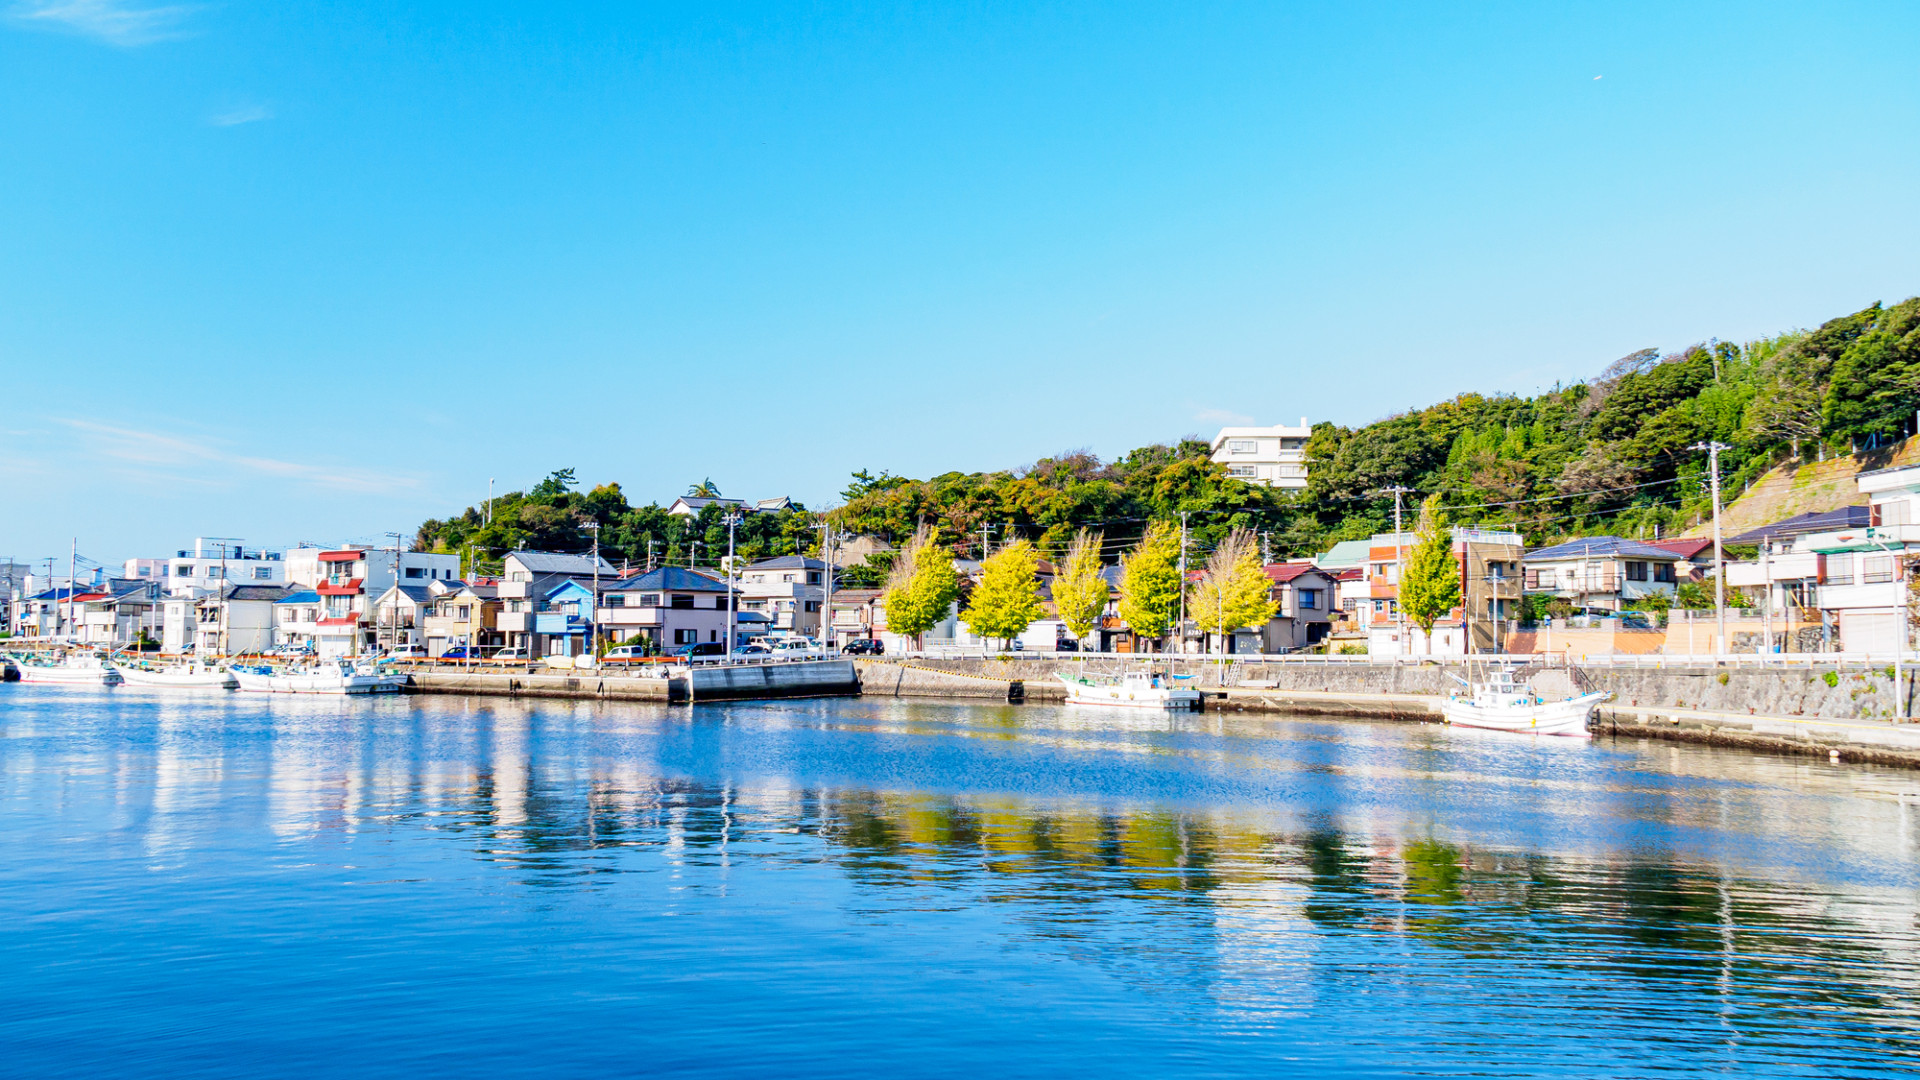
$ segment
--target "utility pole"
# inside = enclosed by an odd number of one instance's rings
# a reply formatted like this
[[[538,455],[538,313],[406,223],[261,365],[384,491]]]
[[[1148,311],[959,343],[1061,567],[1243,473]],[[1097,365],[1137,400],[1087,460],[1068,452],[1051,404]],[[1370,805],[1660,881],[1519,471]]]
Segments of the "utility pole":
[[[689,543],[689,570],[693,569],[697,561],[697,550],[701,545],[701,541],[692,539]]]
[[[728,596],[728,617],[726,635],[726,662],[731,665],[734,656],[736,625],[736,594],[734,585],[735,565],[735,530],[741,519],[738,510],[728,512],[724,520],[728,530],[728,555],[726,564]]]
[[[650,573],[654,568],[654,551],[656,544],[655,539],[649,538],[647,542],[647,551],[646,572]]]
[[[393,541],[391,549],[390,567],[391,575],[389,613],[388,647],[389,657],[398,643],[398,602],[401,595],[400,588],[400,543],[402,535],[393,531],[384,534]]]
[[[1717,653],[1723,655],[1729,652],[1726,626],[1724,553],[1722,547],[1722,534],[1720,484],[1718,452],[1731,448],[1715,440],[1692,445],[1693,450],[1705,450],[1709,456],[1713,518],[1712,538],[1714,547]]]
[[[77,576],[77,536],[73,539],[70,557],[70,570],[69,583],[66,596],[66,620],[68,634],[77,640],[78,636],[74,625],[73,612],[73,601],[75,589],[75,580]]]
[[[1411,643],[1407,638],[1404,607],[1400,602],[1401,587],[1404,576],[1404,537],[1402,521],[1403,497],[1412,489],[1399,485],[1379,490],[1378,494],[1391,494],[1394,499],[1394,526],[1396,550],[1394,592],[1395,623],[1398,637],[1407,652],[1411,654]]]
[[[486,524],[491,525],[493,518],[493,508],[494,490],[495,478],[488,478],[489,490],[487,501]]]
[[[833,615],[831,604],[834,585],[835,565],[832,553],[835,539],[829,522],[823,513],[821,524],[822,537],[821,548],[822,560],[825,564],[824,575],[824,587],[821,616],[821,640],[828,657],[835,655],[832,636],[833,631],[832,620]]]
[[[588,611],[588,655],[597,659],[598,651],[597,622],[597,608],[600,597],[599,590],[599,562],[598,535],[601,525],[598,521],[589,523],[585,526],[592,535],[592,594]]]
[[[1187,563],[1188,511],[1181,511],[1181,534],[1178,566],[1179,594],[1178,618],[1175,629],[1175,643],[1177,651],[1184,652],[1185,595]]]

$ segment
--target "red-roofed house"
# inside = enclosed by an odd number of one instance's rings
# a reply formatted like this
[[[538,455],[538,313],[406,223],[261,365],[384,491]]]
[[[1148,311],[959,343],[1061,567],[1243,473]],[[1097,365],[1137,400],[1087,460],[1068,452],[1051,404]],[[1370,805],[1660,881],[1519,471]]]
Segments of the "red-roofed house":
[[[1713,563],[1712,541],[1710,537],[1685,537],[1672,539],[1643,541],[1650,546],[1673,552],[1680,560],[1675,566],[1677,581],[1699,581],[1705,578]]]
[[[1267,565],[1265,570],[1273,585],[1272,597],[1279,606],[1274,617],[1267,625],[1258,646],[1263,652],[1282,652],[1321,642],[1332,630],[1332,623],[1338,612],[1338,581],[1335,575],[1319,568],[1310,561],[1300,560]]]

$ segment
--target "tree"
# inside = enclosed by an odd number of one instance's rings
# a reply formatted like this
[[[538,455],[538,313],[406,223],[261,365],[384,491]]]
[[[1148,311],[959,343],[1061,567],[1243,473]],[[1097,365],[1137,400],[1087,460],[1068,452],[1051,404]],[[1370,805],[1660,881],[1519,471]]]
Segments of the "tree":
[[[1037,574],[1038,556],[1031,542],[1020,540],[1004,546],[983,561],[980,581],[973,591],[968,605],[961,617],[977,635],[1006,641],[1018,636],[1045,613],[1040,596]]]
[[[1179,532],[1169,522],[1157,521],[1151,524],[1137,547],[1121,558],[1122,576],[1118,609],[1121,617],[1137,637],[1158,639],[1166,635],[1178,608],[1182,585],[1179,574]]]
[[[718,498],[722,497],[720,490],[714,485],[710,479],[703,479],[702,482],[690,486],[686,494],[689,497],[712,498]]]
[[[530,494],[531,498],[551,499],[566,495],[576,485],[575,472],[573,468],[554,470],[543,480],[533,488]]]
[[[958,577],[953,568],[951,556],[938,541],[937,530],[923,525],[916,533],[911,543],[896,558],[884,600],[889,631],[917,638],[945,618],[959,591]]]
[[[1257,538],[1250,529],[1239,528],[1232,531],[1212,552],[1203,576],[1193,589],[1192,610],[1195,621],[1202,628],[1212,628],[1224,638],[1226,633],[1245,627],[1262,627],[1273,617],[1278,605],[1272,600],[1272,582],[1267,576],[1259,554]]]
[[[1427,641],[1427,652],[1432,652],[1431,632],[1434,624],[1461,602],[1460,569],[1452,551],[1451,537],[1446,527],[1439,494],[1427,497],[1423,503],[1414,547],[1408,559],[1399,589],[1399,605],[1406,617],[1420,628]]]
[[[1102,534],[1083,529],[1075,535],[1064,561],[1060,565],[1052,583],[1052,595],[1059,617],[1076,637],[1084,639],[1097,626],[1109,600],[1110,587],[1102,574],[1100,554]]]

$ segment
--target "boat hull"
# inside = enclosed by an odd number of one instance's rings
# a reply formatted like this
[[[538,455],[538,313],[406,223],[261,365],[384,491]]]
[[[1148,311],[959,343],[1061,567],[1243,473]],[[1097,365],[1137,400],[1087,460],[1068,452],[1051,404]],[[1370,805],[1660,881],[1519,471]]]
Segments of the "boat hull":
[[[14,663],[22,682],[55,685],[113,685],[122,681],[120,673],[112,668],[100,667],[65,667],[61,666],[45,667],[21,663]]]
[[[1486,705],[1452,697],[1443,702],[1442,711],[1448,723],[1457,726],[1529,734],[1589,738],[1588,721],[1595,706],[1608,695],[1595,693],[1560,701]]]
[[[398,692],[404,687],[404,676],[360,675],[345,676],[328,673],[309,674],[303,673],[262,675],[242,672],[237,675],[239,689],[244,692],[328,695],[349,695]]]
[[[120,675],[128,685],[174,689],[232,689],[238,685],[237,680],[231,672],[221,671],[153,671],[134,668],[121,668]]]
[[[1167,688],[1137,688],[1120,685],[1106,685],[1082,683],[1061,677],[1068,691],[1067,703],[1075,705],[1143,709],[1165,711],[1184,711],[1200,708],[1201,694],[1197,690]]]

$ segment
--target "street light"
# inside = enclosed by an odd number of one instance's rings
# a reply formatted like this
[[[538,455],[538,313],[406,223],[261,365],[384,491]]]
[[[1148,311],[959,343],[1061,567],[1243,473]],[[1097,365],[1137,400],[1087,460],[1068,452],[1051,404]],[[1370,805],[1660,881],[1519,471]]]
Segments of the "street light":
[[[728,530],[727,582],[728,598],[728,616],[726,632],[726,662],[730,665],[733,661],[734,656],[736,625],[736,595],[734,586],[735,564],[735,529],[742,519],[738,511],[729,511],[724,520]]]
[[[592,535],[592,565],[593,585],[588,612],[588,655],[597,663],[598,646],[597,635],[597,608],[599,600],[599,582],[598,567],[600,563],[598,548],[598,534],[602,525],[596,521],[588,523],[585,527]]]
[[[1713,509],[1713,543],[1714,547],[1717,651],[1722,657],[1730,652],[1727,638],[1725,600],[1725,569],[1722,539],[1720,483],[1718,453],[1731,447],[1712,440],[1691,445],[1690,449],[1708,452],[1711,480],[1711,494]]]

